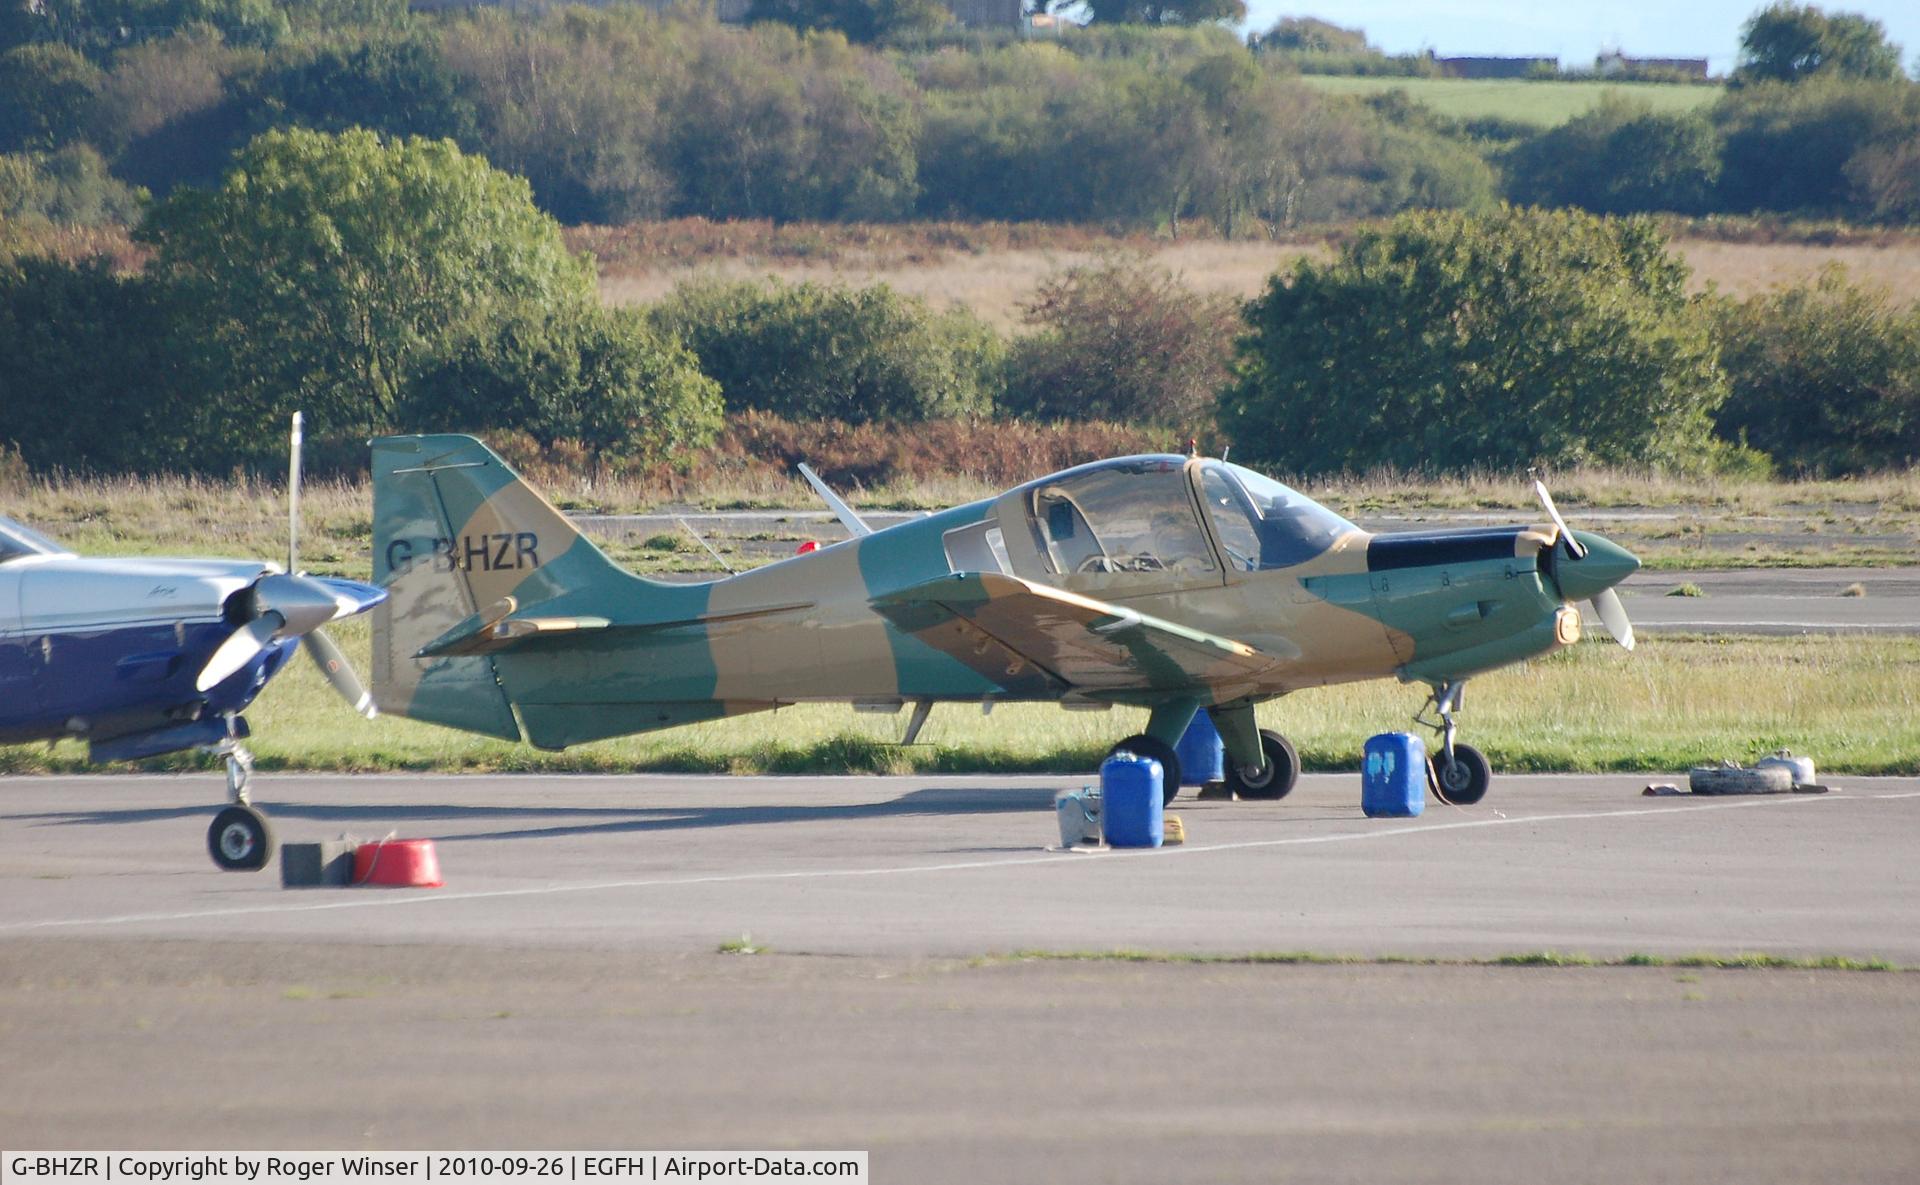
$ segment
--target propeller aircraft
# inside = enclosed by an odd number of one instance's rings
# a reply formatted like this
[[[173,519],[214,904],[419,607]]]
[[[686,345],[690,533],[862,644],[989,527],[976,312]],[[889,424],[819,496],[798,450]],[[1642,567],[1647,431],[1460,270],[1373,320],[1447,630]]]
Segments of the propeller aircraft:
[[[301,419],[295,415],[290,470],[290,542],[286,568],[260,561],[81,557],[10,519],[0,518],[0,744],[75,738],[87,740],[89,760],[103,764],[198,748],[225,758],[230,804],[214,818],[208,836],[210,855],[223,870],[258,870],[270,859],[274,845],[266,817],[248,801],[252,757],[241,742],[251,733],[242,714],[297,648],[304,648],[339,694],[366,716],[374,714],[373,701],[322,626],[368,610],[386,598],[382,589],[351,580],[307,576],[297,568]]]
[[[374,440],[374,580],[388,595],[374,611],[373,695],[382,711],[550,749],[815,700],[894,710],[914,704],[903,743],[913,743],[935,702],[1051,701],[1066,707],[1138,706],[1150,712],[1144,732],[1115,744],[1160,761],[1169,799],[1181,783],[1174,747],[1198,711],[1207,711],[1225,743],[1227,784],[1243,799],[1280,799],[1294,786],[1300,762],[1284,735],[1257,728],[1254,705],[1312,686],[1387,677],[1428,686],[1440,736],[1432,772],[1436,792],[1453,803],[1478,802],[1492,778],[1485,756],[1456,737],[1462,689],[1469,677],[1575,643],[1582,632],[1577,601],[1591,599],[1608,632],[1630,649],[1634,635],[1613,587],[1638,567],[1637,558],[1599,535],[1570,530],[1542,484],[1535,483],[1548,524],[1371,534],[1282,484],[1226,461],[1164,454],[1111,459],[1052,474],[990,498],[875,531],[805,470],[853,537],[762,567],[697,585],[654,581],[623,571],[477,439],[430,434]]]

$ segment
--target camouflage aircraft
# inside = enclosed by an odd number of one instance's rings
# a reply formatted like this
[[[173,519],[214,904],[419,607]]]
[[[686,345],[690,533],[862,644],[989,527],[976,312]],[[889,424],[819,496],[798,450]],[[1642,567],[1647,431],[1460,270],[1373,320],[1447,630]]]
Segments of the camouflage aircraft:
[[[1180,782],[1174,747],[1199,709],[1208,711],[1226,746],[1227,783],[1241,798],[1282,798],[1295,784],[1299,759],[1285,737],[1256,727],[1254,705],[1305,687],[1385,677],[1427,684],[1437,716],[1436,791],[1452,802],[1478,801],[1491,778],[1485,757],[1454,737],[1465,679],[1578,641],[1582,617],[1571,602],[1589,598],[1616,639],[1631,648],[1632,632],[1613,587],[1638,567],[1637,558],[1598,535],[1570,530],[1539,485],[1549,524],[1372,535],[1284,485],[1222,460],[1156,454],[1101,461],[1041,478],[997,496],[874,532],[822,486],[853,538],[756,569],[698,585],[653,581],[621,570],[479,441],[460,435],[388,437],[374,441],[374,580],[389,593],[374,615],[373,695],[381,711],[551,749],[811,700],[915,710],[906,731],[911,744],[934,702],[1051,701],[1066,707],[1139,706],[1151,712],[1144,732],[1116,744],[1162,761],[1169,798]]]

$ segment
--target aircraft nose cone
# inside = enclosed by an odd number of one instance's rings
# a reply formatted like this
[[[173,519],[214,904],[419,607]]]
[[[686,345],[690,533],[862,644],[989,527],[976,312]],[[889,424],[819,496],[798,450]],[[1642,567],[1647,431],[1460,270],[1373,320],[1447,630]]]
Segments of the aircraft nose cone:
[[[1563,551],[1556,558],[1554,574],[1565,599],[1571,601],[1588,599],[1619,583],[1642,565],[1636,556],[1600,535],[1578,531],[1573,534],[1587,549],[1587,554],[1576,560]]]

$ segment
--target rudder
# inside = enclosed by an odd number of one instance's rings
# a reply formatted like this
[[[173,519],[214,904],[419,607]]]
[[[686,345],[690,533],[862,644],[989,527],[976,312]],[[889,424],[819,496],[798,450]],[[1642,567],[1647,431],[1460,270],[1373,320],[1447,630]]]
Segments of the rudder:
[[[491,657],[484,656],[415,657],[422,648],[480,614],[497,615],[536,604],[562,605],[579,597],[600,576],[622,572],[562,515],[478,440],[455,434],[380,438],[373,442],[373,576],[390,595],[373,613],[373,695],[381,711],[518,741],[522,733]]]

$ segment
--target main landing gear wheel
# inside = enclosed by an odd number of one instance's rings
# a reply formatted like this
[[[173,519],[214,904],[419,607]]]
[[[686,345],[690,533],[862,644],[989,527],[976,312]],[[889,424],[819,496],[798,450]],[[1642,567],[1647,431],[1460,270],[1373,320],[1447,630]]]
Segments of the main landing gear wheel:
[[[1250,776],[1229,760],[1225,773],[1226,786],[1238,797],[1247,800],[1277,800],[1285,797],[1297,783],[1300,767],[1296,750],[1284,736],[1270,730],[1259,730],[1265,767]]]
[[[1490,786],[1491,770],[1488,761],[1478,749],[1464,743],[1455,743],[1452,748],[1452,759],[1450,763],[1444,750],[1434,757],[1430,787],[1441,802],[1454,805],[1473,805],[1481,801]]]
[[[215,816],[208,833],[209,852],[217,866],[226,871],[257,871],[265,866],[273,850],[273,836],[266,817],[258,810],[248,805],[237,805],[224,808]]]
[[[1178,756],[1172,747],[1146,734],[1139,734],[1121,741],[1110,749],[1108,756],[1121,750],[1127,750],[1140,757],[1152,758],[1161,764],[1163,776],[1163,805],[1170,805],[1178,794],[1181,784],[1181,770]]]

